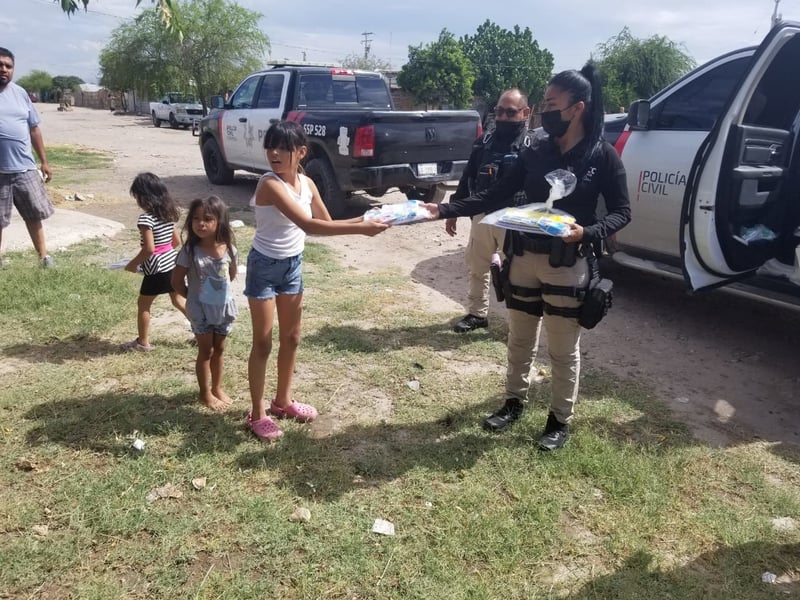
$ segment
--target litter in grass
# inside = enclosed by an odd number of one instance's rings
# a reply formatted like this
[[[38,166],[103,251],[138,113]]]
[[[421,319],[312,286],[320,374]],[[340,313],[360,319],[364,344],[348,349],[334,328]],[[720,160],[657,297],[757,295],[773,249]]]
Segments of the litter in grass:
[[[797,522],[793,518],[789,517],[780,517],[772,520],[772,525],[774,530],[780,532],[790,532],[796,530],[797,526]]]
[[[133,440],[132,444],[133,448],[137,450],[138,451],[143,451],[145,446],[145,442],[141,439],[137,438]]]
[[[48,525],[34,525],[30,528],[34,535],[41,537],[46,537],[49,533],[49,529]]]
[[[195,490],[201,490],[205,488],[207,484],[207,477],[199,477],[191,479],[191,483]]]
[[[777,583],[777,576],[773,573],[767,571],[763,573],[761,578],[763,583],[773,584]]]
[[[380,535],[393,536],[395,535],[395,530],[393,522],[378,518],[374,521],[371,531]]]
[[[159,499],[180,498],[183,496],[183,492],[178,487],[171,483],[152,489],[146,496],[146,500],[151,503]]]
[[[310,522],[311,518],[311,513],[309,509],[305,507],[299,507],[289,516],[289,520],[293,522]]]
[[[415,391],[419,391],[420,387],[420,383],[418,380],[414,379],[409,381],[406,384],[411,390]]]

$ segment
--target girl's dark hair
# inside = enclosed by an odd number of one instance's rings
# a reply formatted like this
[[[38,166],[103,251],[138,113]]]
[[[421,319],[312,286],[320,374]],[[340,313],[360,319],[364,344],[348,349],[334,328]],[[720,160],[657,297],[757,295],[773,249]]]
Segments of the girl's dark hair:
[[[200,238],[193,232],[192,223],[195,214],[209,214],[215,217],[217,221],[217,229],[215,239],[216,243],[223,243],[227,245],[229,254],[233,259],[233,248],[235,244],[235,238],[230,224],[228,207],[219,197],[212,195],[206,198],[199,198],[191,201],[183,228],[183,243],[192,249],[200,242]]]
[[[180,209],[169,193],[163,181],[153,173],[143,172],[136,176],[130,188],[130,193],[135,199],[141,209],[152,214],[162,222],[177,222],[180,216]]]
[[[588,147],[591,151],[602,136],[604,117],[604,108],[601,84],[599,74],[592,63],[587,63],[580,71],[572,70],[562,71],[551,78],[549,84],[569,93],[571,105],[582,100],[586,106],[583,115],[583,123]]]
[[[272,125],[266,132],[263,145],[264,149],[278,148],[287,150],[291,152],[308,145],[307,137],[302,126],[298,123],[291,121],[280,121]]]

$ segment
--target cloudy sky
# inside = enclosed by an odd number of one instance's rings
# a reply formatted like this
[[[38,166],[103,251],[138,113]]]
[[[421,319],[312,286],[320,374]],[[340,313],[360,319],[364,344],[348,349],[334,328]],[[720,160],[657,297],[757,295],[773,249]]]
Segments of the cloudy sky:
[[[487,18],[505,28],[530,27],[540,46],[553,52],[556,70],[580,67],[601,42],[608,40],[627,25],[637,38],[662,35],[682,44],[699,64],[727,51],[759,43],[768,31],[776,0],[571,0],[567,3],[550,0],[509,0],[502,2],[471,0],[292,0],[284,3],[273,0],[239,0],[237,4],[262,14],[261,27],[271,40],[271,53],[265,60],[301,60],[335,62],[352,53],[364,53],[363,32],[370,32],[371,53],[398,68],[406,62],[408,46],[433,42],[444,27],[457,36],[472,34]],[[53,0],[3,0],[0,26],[4,33],[1,44],[16,54],[16,78],[38,68],[54,75],[76,75],[91,83],[98,82],[98,53],[107,43],[114,28],[125,22],[145,7],[151,8],[150,0],[143,0],[138,10],[135,0],[90,0],[89,9],[68,19]],[[800,0],[779,0],[778,11],[786,20],[800,20]]]

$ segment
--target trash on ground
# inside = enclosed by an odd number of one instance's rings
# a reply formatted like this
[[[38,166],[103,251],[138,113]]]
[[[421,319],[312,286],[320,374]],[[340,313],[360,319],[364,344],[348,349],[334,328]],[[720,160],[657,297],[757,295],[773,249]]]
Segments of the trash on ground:
[[[412,390],[415,391],[419,391],[420,387],[420,383],[419,380],[414,379],[407,382],[406,381],[406,385]]]
[[[137,438],[133,440],[132,444],[133,448],[139,451],[143,451],[145,446],[145,442],[141,439]]]
[[[394,525],[392,522],[382,519],[378,518],[374,521],[371,532],[379,534],[389,536],[395,536],[395,531]]]
[[[309,509],[305,507],[299,507],[289,516],[289,520],[293,522],[310,522],[311,518],[311,513]]]
[[[207,477],[199,477],[191,479],[191,483],[195,490],[200,490],[204,489],[207,485]]]
[[[774,584],[777,582],[777,576],[773,573],[767,571],[763,573],[761,578],[763,583]]]
[[[46,537],[49,533],[49,528],[47,524],[43,525],[33,525],[30,530],[37,536],[42,537]]]
[[[233,228],[240,228],[245,226],[244,221],[236,219],[238,220],[232,220],[229,225]]]
[[[160,499],[180,498],[183,496],[183,492],[178,487],[172,483],[169,483],[153,489],[146,496],[146,500],[149,502],[153,502]]]
[[[772,520],[772,525],[775,530],[781,532],[789,532],[793,531],[797,529],[797,521],[791,517],[780,517]]]

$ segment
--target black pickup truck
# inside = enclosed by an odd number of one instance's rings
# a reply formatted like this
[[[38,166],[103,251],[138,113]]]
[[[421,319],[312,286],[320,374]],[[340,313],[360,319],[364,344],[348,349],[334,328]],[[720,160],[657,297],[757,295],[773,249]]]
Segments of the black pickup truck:
[[[445,194],[444,182],[459,179],[468,159],[473,141],[482,133],[479,113],[469,110],[395,111],[387,82],[380,73],[325,67],[281,65],[252,74],[240,83],[227,103],[220,97],[211,97],[212,112],[200,122],[199,141],[207,177],[214,184],[231,184],[236,168],[260,174],[269,169],[263,147],[263,136],[272,123],[282,120],[296,121],[304,127],[309,139],[309,151],[304,170],[315,182],[331,214],[335,216],[344,214],[348,195],[356,190],[380,197],[390,188],[397,187],[410,198],[441,202]]]

